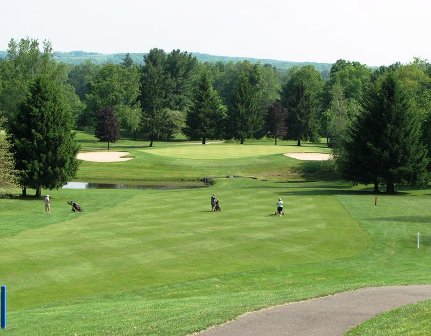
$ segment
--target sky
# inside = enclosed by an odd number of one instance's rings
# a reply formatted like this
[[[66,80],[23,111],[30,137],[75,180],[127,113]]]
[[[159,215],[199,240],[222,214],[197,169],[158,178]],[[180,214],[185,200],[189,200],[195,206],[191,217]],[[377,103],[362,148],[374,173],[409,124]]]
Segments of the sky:
[[[160,48],[168,52],[177,49],[184,51],[205,53],[222,56],[248,57],[289,61],[334,63],[338,59],[357,61],[371,66],[388,65],[397,62],[408,63],[415,57],[431,60],[430,26],[431,1],[426,0],[193,0],[15,0],[3,1],[0,7],[0,50],[6,50],[9,40],[28,37],[40,40],[50,40],[55,51],[72,51],[79,50],[104,53],[147,52],[153,48]]]

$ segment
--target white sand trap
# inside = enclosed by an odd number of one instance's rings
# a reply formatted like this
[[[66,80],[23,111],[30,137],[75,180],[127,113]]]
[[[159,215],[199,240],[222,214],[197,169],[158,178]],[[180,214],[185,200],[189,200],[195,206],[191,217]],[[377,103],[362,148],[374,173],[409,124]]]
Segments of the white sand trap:
[[[329,160],[331,156],[331,154],[317,153],[285,153],[284,155],[298,160],[302,160],[321,161]]]
[[[130,154],[129,152],[84,152],[82,153],[78,153],[77,158],[80,160],[96,162],[118,162],[127,161],[133,159],[130,157],[123,157]]]

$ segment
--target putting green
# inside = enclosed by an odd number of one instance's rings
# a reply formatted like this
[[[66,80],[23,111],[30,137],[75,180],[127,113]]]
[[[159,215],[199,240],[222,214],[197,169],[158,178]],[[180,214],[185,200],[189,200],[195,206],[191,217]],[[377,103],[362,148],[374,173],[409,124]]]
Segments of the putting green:
[[[298,146],[284,146],[262,145],[251,145],[229,144],[217,144],[197,145],[187,145],[167,147],[158,147],[150,148],[140,151],[153,154],[167,157],[193,159],[200,160],[225,160],[269,155],[278,154],[283,154],[289,152],[298,152]],[[300,150],[304,152],[327,152],[329,150],[316,147],[301,147]]]

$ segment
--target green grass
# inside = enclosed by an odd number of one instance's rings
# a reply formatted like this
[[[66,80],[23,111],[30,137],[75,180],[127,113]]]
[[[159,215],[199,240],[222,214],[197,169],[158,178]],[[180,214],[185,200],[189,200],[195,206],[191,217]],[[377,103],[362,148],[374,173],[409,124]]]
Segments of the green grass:
[[[382,314],[353,329],[346,334],[349,336],[384,336],[388,335],[399,336],[426,336],[430,335],[431,300],[417,304],[405,306]]]
[[[241,145],[229,142],[228,144],[210,144],[204,145],[182,141],[172,143],[156,142],[154,147],[148,147],[148,142],[134,141],[125,139],[111,145],[111,151],[127,151],[134,159],[126,162],[106,163],[82,162],[76,181],[99,182],[107,182],[113,179],[127,183],[140,183],[147,184],[152,181],[161,181],[168,184],[174,181],[181,181],[187,183],[208,177],[245,176],[255,176],[260,178],[297,180],[323,178],[321,172],[328,164],[324,162],[303,162],[281,155],[288,152],[319,152],[328,153],[329,149],[322,144],[306,144],[300,147],[293,145],[293,142],[282,142],[277,147],[268,141],[250,141],[249,144]],[[78,137],[82,151],[91,151],[106,150],[106,144],[98,142],[95,138],[83,133],[79,133]]]
[[[259,143],[243,146],[229,159],[220,158],[221,153],[231,151],[235,144],[208,145],[208,157],[202,158],[201,146],[181,144],[165,144],[149,149],[136,144],[131,150],[136,159],[118,164],[81,164],[80,178],[89,182],[93,178],[114,181],[176,181],[196,178],[204,168],[219,176],[210,188],[167,190],[60,190],[51,192],[52,214],[44,214],[42,199],[1,199],[0,280],[8,286],[8,335],[185,335],[232,318],[244,312],[286,302],[306,299],[364,286],[431,283],[431,275],[427,271],[431,261],[430,194],[428,189],[407,191],[397,196],[380,196],[378,206],[374,206],[374,197],[368,191],[339,182],[302,182],[284,183],[280,179],[299,176],[304,164],[273,152],[274,145]],[[221,199],[222,213],[210,212],[210,196],[214,192]],[[278,197],[284,197],[287,215],[279,217],[273,215]],[[66,202],[71,199],[78,201],[86,210],[82,213],[71,213]],[[415,244],[416,231],[422,233],[423,247],[417,251]],[[259,179],[225,177],[251,174]]]

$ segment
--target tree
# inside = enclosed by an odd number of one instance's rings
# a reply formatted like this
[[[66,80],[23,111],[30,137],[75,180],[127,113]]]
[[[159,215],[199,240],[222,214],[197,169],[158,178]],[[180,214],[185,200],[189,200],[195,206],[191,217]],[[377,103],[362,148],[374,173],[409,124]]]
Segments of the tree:
[[[52,47],[49,41],[43,41],[41,51],[38,40],[26,38],[18,41],[11,39],[8,45],[7,54],[4,61],[0,62],[0,76],[3,88],[0,94],[0,116],[3,116],[10,120],[18,112],[18,107],[25,98],[29,90],[30,83],[37,77],[43,74],[58,78],[65,76],[65,66],[56,64],[52,57]]]
[[[144,56],[144,64],[141,70],[141,92],[140,99],[142,110],[142,119],[143,131],[149,135],[150,143],[149,147],[152,147],[166,116],[164,110],[166,106],[166,93],[165,86],[167,79],[164,69],[164,64],[166,61],[166,55],[164,51],[160,49],[152,49],[148,54]]]
[[[371,85],[371,70],[365,65],[358,62],[352,62],[339,59],[331,68],[329,78],[325,83],[323,91],[323,105],[322,114],[320,118],[320,134],[333,144],[336,140],[334,137],[338,130],[345,129],[336,125],[339,120],[341,125],[345,125],[351,120],[351,116],[358,112],[358,106],[364,103],[364,98]]]
[[[277,139],[285,137],[287,133],[287,127],[286,123],[287,115],[287,110],[283,107],[279,101],[277,101],[270,105],[268,109],[266,122],[268,131],[268,136],[274,138],[274,144],[277,145]]]
[[[100,70],[94,79],[90,84],[90,88],[88,94],[86,95],[87,113],[91,115],[95,118],[95,114],[99,111],[109,107],[116,112],[122,127],[132,133],[136,133],[139,127],[141,115],[138,98],[140,93],[139,84],[139,70],[136,66],[127,67],[111,64],[105,64]]]
[[[220,136],[221,131],[220,126],[223,125],[225,115],[224,106],[222,105],[220,97],[213,87],[208,72],[203,72],[196,88],[192,105],[186,116],[186,126],[183,130],[184,134],[192,139],[201,139],[204,145],[209,137],[215,138]]]
[[[405,65],[398,63],[393,64],[387,67],[381,67],[375,71],[373,75],[375,80],[377,80],[382,76],[390,72],[394,75],[398,83],[410,102],[412,110],[413,110],[420,120],[422,124],[423,141],[427,146],[429,157],[431,154],[431,91],[431,75],[429,71],[430,67],[429,63],[420,59],[414,59],[414,61]]]
[[[93,63],[89,60],[87,60],[83,63],[79,64],[70,66],[68,73],[68,81],[75,89],[76,93],[83,102],[85,100],[86,96],[89,92],[90,87],[90,83],[94,81],[98,73],[101,68],[101,66]]]
[[[121,66],[122,65],[124,67],[129,68],[127,67],[132,67],[134,64],[133,60],[128,52],[122,60]]]
[[[379,183],[385,184],[387,193],[395,193],[395,184],[408,184],[417,185],[425,183],[428,177],[427,168],[428,161],[426,148],[421,141],[420,122],[405,92],[391,70],[377,80],[365,103],[365,112],[359,116],[357,123],[353,129],[351,138],[346,144],[345,159],[341,158],[343,176],[355,182],[366,184],[373,183],[375,192],[379,192]]]
[[[68,83],[74,87],[76,95],[78,95],[80,101],[82,105],[81,106],[76,114],[76,124],[79,129],[83,129],[87,127],[93,127],[93,122],[94,116],[86,107],[86,95],[89,94],[90,87],[90,83],[94,82],[95,79],[101,67],[100,65],[97,65],[86,59],[85,63],[69,66],[68,77]]]
[[[163,64],[163,70],[165,74],[167,82],[165,83],[166,97],[166,107],[172,110],[187,112],[192,104],[193,84],[197,66],[197,59],[192,54],[178,50],[174,50],[166,55],[165,61]]]
[[[238,124],[241,129],[241,120],[247,120],[249,131],[245,131],[245,129],[240,130],[241,133],[247,133],[246,137],[259,138],[266,134],[265,120],[267,111],[269,105],[280,98],[280,81],[274,68],[268,65],[257,64],[253,64],[247,61],[232,63],[231,62],[224,64],[219,62],[214,64],[204,64],[212,74],[214,87],[219,93],[224,103],[227,107],[228,115],[228,127],[226,127],[226,137],[235,138],[241,140],[239,134],[235,129]],[[238,92],[240,81],[245,74],[250,84],[248,95],[253,101],[254,108],[241,117],[239,116],[238,101],[239,97]],[[245,85],[244,80],[241,85]],[[243,100],[243,104],[247,103]]]
[[[37,198],[41,195],[41,188],[56,189],[61,187],[77,174],[78,164],[76,157],[79,147],[75,142],[72,127],[73,122],[67,102],[63,93],[61,83],[45,76],[41,76],[32,81],[29,91],[24,100],[19,106],[17,115],[10,123],[9,134],[15,161],[15,167],[19,174],[19,183],[23,188],[23,195],[25,195],[27,187],[35,189]]]
[[[288,138],[297,140],[297,145],[301,146],[301,140],[312,141],[317,141],[319,137],[318,130],[319,126],[319,116],[321,108],[320,102],[323,86],[323,81],[318,71],[312,66],[305,66],[298,69],[294,69],[289,73],[290,77],[283,87],[282,94],[282,104],[289,111],[287,121],[289,128]]]
[[[329,107],[331,99],[331,91],[333,86],[337,84],[341,86],[343,94],[347,99],[354,99],[360,104],[364,102],[364,98],[371,85],[371,77],[372,73],[370,68],[363,64],[354,61],[352,62],[341,59],[336,61],[336,62],[331,68],[329,79],[325,84],[323,99],[324,97],[324,108],[326,109]]]
[[[14,168],[14,163],[13,156],[10,150],[10,145],[6,138],[5,134],[0,131],[0,191],[4,193],[16,187],[17,187],[17,179],[16,172]]]
[[[110,107],[106,107],[96,113],[96,117],[97,123],[96,121],[95,136],[101,141],[106,141],[108,144],[108,151],[110,148],[110,143],[114,143],[119,140],[119,128],[118,121],[113,109]]]
[[[265,110],[262,110],[263,106],[262,101],[258,98],[262,98],[262,78],[259,66],[250,64],[249,62],[244,62],[241,66],[237,77],[233,79],[233,87],[228,98],[228,135],[238,140],[243,144],[246,138],[256,138],[264,134],[265,122]]]
[[[329,141],[330,146],[334,148],[335,151],[340,150],[344,147],[344,144],[348,137],[348,131],[354,121],[362,110],[360,105],[354,98],[347,99],[344,95],[342,86],[338,83],[335,83],[330,92],[331,99],[329,108],[324,113],[326,129],[326,135]]]

